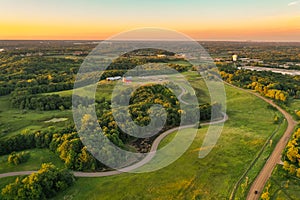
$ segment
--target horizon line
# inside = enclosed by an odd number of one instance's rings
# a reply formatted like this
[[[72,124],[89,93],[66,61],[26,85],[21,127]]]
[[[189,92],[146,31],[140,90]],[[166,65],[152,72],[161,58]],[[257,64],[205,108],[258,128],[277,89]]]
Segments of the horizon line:
[[[187,40],[179,40],[155,39],[144,39],[146,40],[140,39],[130,39],[116,40],[98,39],[0,39],[0,41],[86,41],[101,42],[105,41],[109,42],[114,41],[174,41],[183,42]],[[258,42],[267,43],[275,43],[273,42],[280,43],[300,43],[300,40],[237,40],[231,39],[233,40],[219,39],[193,39],[194,41],[201,42],[242,42],[249,43],[253,42],[254,43]]]

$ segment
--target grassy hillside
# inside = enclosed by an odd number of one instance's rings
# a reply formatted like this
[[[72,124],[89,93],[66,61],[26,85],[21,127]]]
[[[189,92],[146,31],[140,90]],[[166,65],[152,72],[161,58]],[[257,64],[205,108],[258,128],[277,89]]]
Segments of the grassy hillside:
[[[79,178],[74,186],[59,195],[56,199],[82,199],[86,198],[93,199],[126,199],[228,199],[233,186],[247,168],[265,142],[268,137],[277,127],[273,122],[275,112],[267,108],[267,104],[261,100],[251,95],[233,88],[226,87],[229,120],[226,124],[217,144],[209,155],[203,159],[198,159],[198,153],[204,136],[206,131],[206,127],[199,130],[196,139],[188,150],[182,157],[172,164],[165,168],[155,172],[140,174],[131,174],[129,173],[111,177],[93,178]],[[173,137],[171,136],[166,138],[165,143]]]
[[[52,152],[48,149],[31,149],[33,150],[29,150],[23,151],[29,154],[29,157],[27,161],[18,165],[9,164],[7,160],[8,156],[9,155],[0,156],[0,173],[3,173],[16,171],[37,170],[39,169],[42,163],[47,163],[51,162],[55,165],[60,168],[64,168],[64,164],[63,163],[56,154]]]

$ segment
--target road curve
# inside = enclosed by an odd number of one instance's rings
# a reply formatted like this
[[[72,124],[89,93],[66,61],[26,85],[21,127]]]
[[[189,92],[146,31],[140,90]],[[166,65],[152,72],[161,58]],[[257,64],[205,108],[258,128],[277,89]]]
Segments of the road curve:
[[[167,136],[180,128],[181,129],[195,127],[195,125],[187,125],[180,127],[176,127],[168,130],[159,135],[154,141],[151,147],[150,153],[142,160],[139,162],[131,166],[125,168],[119,169],[119,171],[113,170],[115,171],[95,172],[85,172],[73,171],[74,176],[79,177],[102,177],[115,175],[120,174],[124,172],[128,172],[144,165],[147,163],[155,156],[159,143]],[[16,172],[11,172],[0,174],[0,178],[13,176],[24,175],[29,175],[38,171],[20,171]],[[228,117],[224,112],[223,114],[223,118],[219,120],[210,122],[202,123],[201,122],[201,126],[223,123],[228,119]]]
[[[247,92],[254,95],[259,98],[263,100],[269,104],[275,107],[283,114],[287,121],[288,125],[285,131],[285,132],[277,144],[272,153],[266,162],[264,166],[252,184],[248,194],[247,196],[247,200],[258,200],[260,197],[263,191],[264,187],[266,183],[270,177],[277,163],[281,162],[281,155],[289,140],[297,124],[289,113],[273,102],[273,101],[262,96],[257,93],[253,92],[249,90],[243,89],[227,83],[225,82],[226,84],[236,88]]]
[[[176,127],[168,130],[159,135],[154,141],[148,154],[144,159],[133,165],[118,170],[101,172],[85,172],[73,171],[74,176],[79,177],[102,177],[115,175],[120,174],[124,172],[128,172],[138,168],[144,165],[150,161],[155,155],[159,144],[166,136],[172,133],[177,130],[182,129],[194,127],[197,126],[194,124],[192,125],[187,125],[179,127]],[[25,175],[29,175],[33,173],[38,171],[19,171],[17,172],[12,172],[0,174],[0,178],[12,176]],[[221,113],[223,114],[223,118],[219,120],[199,124],[202,126],[207,125],[211,125],[220,123],[224,123],[228,118],[227,114],[225,113]],[[180,101],[185,104],[189,104],[181,99],[181,98],[186,92],[185,87],[184,89],[181,85],[180,87],[182,91],[180,95],[178,97],[179,101]]]

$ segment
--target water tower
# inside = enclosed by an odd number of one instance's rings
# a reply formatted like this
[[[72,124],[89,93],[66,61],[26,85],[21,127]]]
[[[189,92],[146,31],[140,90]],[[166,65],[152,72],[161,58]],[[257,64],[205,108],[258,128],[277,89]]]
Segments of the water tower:
[[[236,54],[235,53],[232,57],[233,62],[236,62],[238,59],[238,55]]]

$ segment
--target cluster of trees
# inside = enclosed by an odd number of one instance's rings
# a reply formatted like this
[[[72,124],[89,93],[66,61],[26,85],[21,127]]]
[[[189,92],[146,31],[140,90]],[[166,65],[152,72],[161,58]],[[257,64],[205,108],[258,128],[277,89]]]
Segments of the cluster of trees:
[[[8,162],[9,164],[20,165],[18,164],[23,163],[27,161],[29,157],[29,154],[24,152],[16,153],[17,152],[12,152],[8,157]]]
[[[4,140],[0,140],[0,155],[4,155],[9,154],[9,162],[16,164],[21,163],[25,158],[24,162],[28,158],[26,154],[22,153],[15,153],[15,151],[20,151],[28,149],[39,148],[48,148],[52,151],[58,154],[58,155],[64,162],[67,168],[80,171],[87,171],[101,169],[105,167],[89,153],[86,148],[82,143],[77,134],[74,127],[68,127],[58,132],[54,129],[41,131],[33,132],[22,133],[11,137]]]
[[[133,92],[129,88],[121,92],[116,96],[114,97],[113,102],[115,102],[118,110],[115,114],[117,118],[121,119],[125,122],[127,127],[131,126],[130,118],[136,124],[140,126],[146,126],[151,122],[149,121],[157,119],[154,117],[150,120],[150,107],[154,104],[160,104],[167,112],[167,121],[164,130],[175,126],[179,125],[180,121],[180,117],[179,108],[180,110],[179,102],[172,92],[166,87],[158,84],[141,86]],[[123,132],[117,124],[113,115],[110,105],[103,103],[96,105],[96,112],[101,114],[98,118],[99,123],[105,135],[107,135],[112,142],[121,147],[126,143],[133,140],[134,138],[128,134]],[[129,108],[129,114],[126,107],[121,106],[125,101],[128,94],[131,98],[130,99],[128,110]]]
[[[66,167],[69,169],[80,171],[92,171],[96,170],[103,169],[104,165],[99,162],[98,160],[93,157],[87,149],[87,147],[83,145],[81,141],[76,132],[71,132],[73,133],[66,134],[60,135],[62,134],[54,134],[51,142],[49,146],[50,150],[57,153],[62,161],[64,161]]]
[[[2,139],[0,141],[0,155],[4,155],[9,154],[15,151],[20,151],[28,149],[39,148],[48,148],[52,140],[53,134],[57,133],[61,134],[61,135],[70,133],[75,131],[75,127],[71,125],[66,127],[65,128],[58,131],[54,128],[52,127],[46,130],[33,132],[28,132],[28,131],[20,133],[20,134],[12,136],[8,138]]]
[[[53,129],[42,131],[22,133],[0,141],[0,155],[8,154],[14,151],[19,151],[34,148],[49,148],[59,156],[64,162],[67,168],[74,170],[81,170],[85,171],[102,169],[106,167],[93,157],[82,143],[75,131],[74,127],[68,127],[58,132]],[[129,115],[126,115],[127,112],[117,112],[118,115],[124,115],[125,122],[130,117],[133,121],[135,123],[141,126],[147,126],[151,120],[155,120],[155,117],[150,119],[150,107],[154,104],[160,104],[167,112],[167,120],[165,126],[162,131],[172,128],[180,124],[181,114],[183,111],[181,110],[179,101],[173,93],[173,92],[163,85],[153,84],[140,87],[131,95],[129,108]],[[116,145],[122,148],[125,148],[126,144],[135,140],[136,138],[123,132],[117,124],[111,110],[111,102],[104,99],[96,100],[96,112],[98,116],[98,122],[102,129],[106,137]],[[212,110],[220,111],[222,107],[218,104],[211,105],[209,104],[199,105],[201,120],[210,120],[212,116]],[[123,99],[122,95],[126,95],[126,91],[131,94],[131,90],[125,90],[124,93],[119,94],[115,99],[117,103],[121,103]],[[88,99],[84,98],[79,100],[77,105],[82,104],[86,105],[90,103]],[[92,122],[89,116],[85,116],[82,122],[88,124]],[[194,105],[186,105],[188,109],[194,109]],[[106,149],[109,154],[108,147],[104,146],[100,148]],[[195,116],[188,116],[192,120]],[[188,124],[189,120],[186,121]]]
[[[71,108],[72,105],[71,96],[60,96],[56,94],[50,95],[33,95],[27,94],[23,92],[14,92],[12,96],[11,97],[11,105],[16,108],[22,109],[37,110],[58,110],[58,109],[62,110]]]
[[[227,64],[223,65],[224,64],[219,64],[218,66],[220,70],[220,74],[223,80],[229,83],[236,85],[240,87],[247,88],[255,90],[268,97],[274,99],[278,101],[287,103],[289,98],[300,98],[300,76],[294,76],[294,77],[287,75],[283,75],[278,73],[274,73],[269,71],[255,71],[240,69],[238,69]]]
[[[113,99],[117,106],[118,111],[114,113],[115,117],[124,121],[129,130],[131,125],[130,118],[136,124],[142,127],[147,126],[151,120],[154,120],[154,124],[160,123],[156,121],[160,117],[155,117],[150,118],[151,111],[150,109],[153,104],[160,104],[165,109],[167,116],[166,123],[161,131],[167,130],[179,125],[181,122],[181,114],[184,112],[180,106],[184,107],[184,110],[191,114],[195,112],[188,112],[188,111],[196,108],[195,105],[180,105],[179,101],[174,94],[166,85],[154,84],[150,84],[137,88],[131,95],[132,89],[127,89],[121,92]],[[125,144],[134,139],[128,134],[123,132],[118,126],[111,110],[109,107],[105,107],[104,103],[96,105],[97,114],[100,113],[98,120],[101,127],[105,134],[109,136],[112,141],[117,145],[121,147]],[[200,114],[200,120],[204,121],[213,118],[217,118],[222,116],[220,104],[215,103],[214,105],[204,104],[199,106]],[[131,94],[128,110],[122,106],[126,99],[125,97]],[[185,119],[184,123],[193,123],[196,116],[192,116],[188,115]],[[156,114],[161,115],[160,110],[158,110]],[[217,116],[212,116],[212,113],[217,113]],[[107,110],[104,113],[103,110]]]
[[[65,169],[61,170],[57,168],[51,163],[46,163],[41,166],[39,171],[28,176],[22,179],[18,178],[12,183],[8,184],[4,189],[3,187],[1,194],[3,199],[8,200],[26,199],[29,200],[44,199],[48,199],[56,195],[60,191],[64,190],[73,184],[75,180],[74,176]]]
[[[293,135],[291,140],[289,141],[284,153],[284,157],[285,159],[283,168],[287,171],[292,175],[296,175],[299,179],[300,177],[300,127]]]
[[[287,101],[288,95],[287,93],[281,90],[275,89],[269,89],[275,84],[270,84],[266,86],[258,82],[253,82],[247,86],[247,88],[252,89],[267,97],[280,101],[285,102]]]

